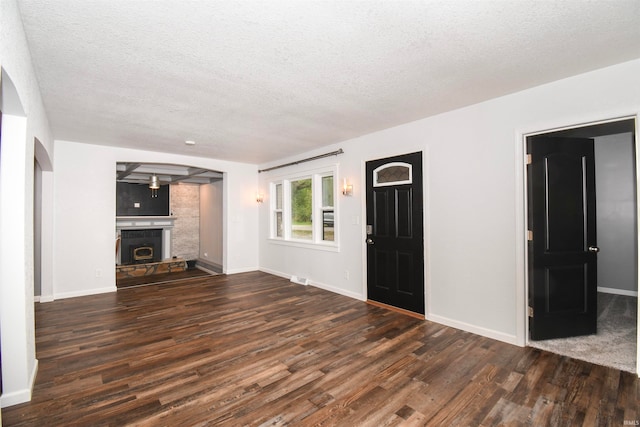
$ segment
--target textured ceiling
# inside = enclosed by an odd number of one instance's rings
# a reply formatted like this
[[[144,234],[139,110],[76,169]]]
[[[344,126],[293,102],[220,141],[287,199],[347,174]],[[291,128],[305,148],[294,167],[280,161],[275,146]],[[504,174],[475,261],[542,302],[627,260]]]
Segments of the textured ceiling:
[[[60,139],[255,163],[270,161],[558,79],[640,57],[640,0],[477,1],[473,0],[417,1],[344,1],[18,0],[34,65],[54,137]],[[185,146],[186,139],[197,141],[196,146]]]

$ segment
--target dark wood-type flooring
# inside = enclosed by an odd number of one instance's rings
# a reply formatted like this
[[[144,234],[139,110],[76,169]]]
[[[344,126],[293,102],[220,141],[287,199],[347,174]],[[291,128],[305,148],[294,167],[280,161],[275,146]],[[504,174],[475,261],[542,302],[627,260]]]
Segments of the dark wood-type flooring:
[[[127,277],[119,279],[116,279],[116,285],[118,289],[143,285],[156,284],[190,278],[210,276],[212,274],[197,268],[193,268],[178,272],[171,272],[133,277]]]
[[[68,299],[36,305],[37,358],[41,361],[31,402],[2,410],[3,425],[76,426],[314,425],[367,426],[397,425],[472,426],[520,425],[539,426],[621,426],[639,421],[640,382],[635,375],[530,348],[521,348],[394,312],[312,287],[305,287],[271,275],[257,272],[226,276],[222,275],[161,285],[127,288],[114,293]]]

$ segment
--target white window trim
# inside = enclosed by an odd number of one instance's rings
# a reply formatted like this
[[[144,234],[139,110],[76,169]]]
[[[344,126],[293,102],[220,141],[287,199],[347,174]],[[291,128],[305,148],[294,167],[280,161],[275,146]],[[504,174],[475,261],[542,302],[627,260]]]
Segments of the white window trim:
[[[286,228],[284,222],[284,183],[280,180],[278,181],[274,181],[270,183],[270,238],[282,239],[277,236],[276,218],[279,211],[282,215],[283,236],[284,237]],[[276,189],[278,185],[282,185],[282,207],[277,209],[277,191]]]
[[[269,242],[277,244],[329,251],[339,251],[339,242],[338,187],[338,167],[336,163],[328,166],[311,170],[301,171],[288,175],[283,175],[272,179],[269,186],[270,190],[270,217]],[[296,239],[291,236],[292,215],[291,204],[291,182],[308,178],[312,179],[312,240]],[[323,223],[322,212],[323,208],[322,201],[322,177],[333,176],[334,211],[334,241],[328,241],[322,240]],[[283,220],[283,237],[276,237],[276,202],[275,191],[277,184],[282,184],[283,198],[282,216]]]

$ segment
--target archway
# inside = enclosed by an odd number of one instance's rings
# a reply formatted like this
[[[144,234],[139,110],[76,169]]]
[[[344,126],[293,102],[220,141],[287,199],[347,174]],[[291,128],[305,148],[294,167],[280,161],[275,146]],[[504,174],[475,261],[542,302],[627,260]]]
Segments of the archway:
[[[52,162],[47,151],[38,139],[34,137],[34,294],[39,302],[48,302],[53,300],[52,268],[53,264],[52,248],[53,234],[53,179]]]
[[[0,89],[0,109],[2,113],[2,122],[0,150],[0,234],[2,238],[0,242],[0,347],[2,362],[2,395],[0,399],[0,405],[4,407],[28,401],[31,397],[31,389],[37,368],[37,361],[35,357],[35,324],[34,320],[32,256],[28,255],[28,248],[31,244],[31,236],[32,222],[29,218],[31,201],[26,199],[31,196],[32,189],[24,170],[32,159],[27,160],[27,119],[24,107],[13,82],[3,68]]]

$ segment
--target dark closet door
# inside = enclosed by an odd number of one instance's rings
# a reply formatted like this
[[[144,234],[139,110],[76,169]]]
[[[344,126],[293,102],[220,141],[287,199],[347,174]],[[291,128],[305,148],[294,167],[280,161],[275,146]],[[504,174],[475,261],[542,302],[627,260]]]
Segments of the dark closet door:
[[[535,340],[592,334],[596,333],[597,307],[597,256],[596,223],[594,142],[590,139],[537,136],[528,139],[527,151],[531,156],[531,162],[528,167],[528,191],[530,239],[529,246],[529,292],[530,338]]]

